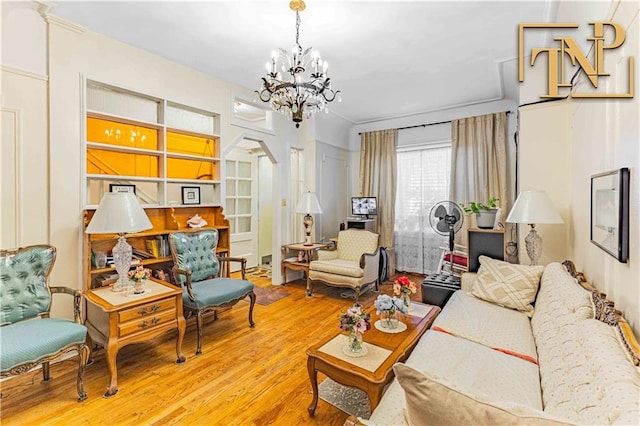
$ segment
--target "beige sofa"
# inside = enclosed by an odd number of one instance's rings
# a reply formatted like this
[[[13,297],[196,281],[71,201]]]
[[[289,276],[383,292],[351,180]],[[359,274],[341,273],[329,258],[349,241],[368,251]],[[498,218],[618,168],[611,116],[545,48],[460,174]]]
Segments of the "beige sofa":
[[[478,280],[473,274],[464,274],[461,290],[454,294],[432,326],[421,339],[405,364],[394,365],[395,376],[369,420],[358,419],[364,424],[387,425],[421,424],[640,424],[640,381],[638,348],[627,324],[615,310],[612,303],[602,299],[598,292],[586,290],[559,262],[545,266],[531,319],[525,312],[499,306],[471,295]]]
[[[370,231],[358,229],[350,229],[338,232],[337,245],[336,250],[318,250],[318,259],[310,262],[307,278],[307,295],[312,297],[312,286],[314,281],[321,281],[331,286],[351,288],[355,291],[355,299],[357,300],[361,290],[370,284],[375,284],[376,292],[378,288],[380,254],[378,245],[379,235]]]

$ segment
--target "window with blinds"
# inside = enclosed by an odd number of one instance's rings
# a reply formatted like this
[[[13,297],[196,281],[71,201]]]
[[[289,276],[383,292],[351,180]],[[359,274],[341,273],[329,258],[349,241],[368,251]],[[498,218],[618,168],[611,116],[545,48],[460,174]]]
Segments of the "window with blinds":
[[[448,200],[449,194],[451,159],[451,147],[450,143],[433,145],[425,145],[409,149],[397,150],[397,184],[394,235],[397,260],[396,270],[426,274],[435,271],[441,252],[439,248],[446,239],[433,231],[429,223],[429,214],[433,205],[440,201]]]

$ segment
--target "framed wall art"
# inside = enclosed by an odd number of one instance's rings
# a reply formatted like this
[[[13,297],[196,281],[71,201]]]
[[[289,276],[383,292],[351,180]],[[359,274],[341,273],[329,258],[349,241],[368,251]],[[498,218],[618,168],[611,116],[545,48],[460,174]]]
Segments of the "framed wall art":
[[[590,239],[592,243],[599,247],[622,263],[627,263],[629,254],[629,195],[630,173],[628,168],[619,169],[591,176],[591,220]]]
[[[201,203],[200,198],[200,187],[194,187],[182,186],[182,205],[198,205]]]
[[[110,184],[109,187],[109,191],[112,192],[129,192],[135,194],[136,192],[136,187],[135,185],[127,184]]]

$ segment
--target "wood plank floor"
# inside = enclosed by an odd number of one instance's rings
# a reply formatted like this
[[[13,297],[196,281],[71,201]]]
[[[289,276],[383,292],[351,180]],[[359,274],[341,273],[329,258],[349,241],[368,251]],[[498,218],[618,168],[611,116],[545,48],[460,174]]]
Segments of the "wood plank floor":
[[[348,415],[320,399],[314,419],[307,414],[307,407],[311,401],[311,391],[306,366],[306,349],[320,339],[328,338],[338,332],[339,314],[352,304],[352,300],[340,298],[340,290],[317,283],[314,287],[314,298],[305,297],[305,281],[299,280],[283,287],[290,295],[267,306],[256,305],[254,311],[255,329],[248,328],[248,302],[240,302],[230,310],[220,314],[219,319],[205,322],[202,355],[195,356],[195,324],[189,322],[183,348],[188,361],[179,365],[175,364],[175,330],[149,342],[127,346],[118,353],[118,394],[108,400],[102,397],[108,381],[108,371],[103,351],[99,350],[94,357],[95,362],[86,368],[85,383],[88,399],[81,403],[76,402],[75,376],[76,366],[75,358],[51,366],[51,382],[42,383],[40,371],[35,371],[1,382],[0,421],[1,425],[167,425],[176,424],[237,425],[288,425],[299,424],[342,425]],[[372,304],[375,294],[371,291],[361,300],[366,307]],[[270,282],[261,278],[250,278],[257,286],[270,287]],[[381,285],[381,292],[390,293],[391,285]],[[421,282],[420,276],[414,276],[415,283]],[[419,300],[419,293],[413,296]]]

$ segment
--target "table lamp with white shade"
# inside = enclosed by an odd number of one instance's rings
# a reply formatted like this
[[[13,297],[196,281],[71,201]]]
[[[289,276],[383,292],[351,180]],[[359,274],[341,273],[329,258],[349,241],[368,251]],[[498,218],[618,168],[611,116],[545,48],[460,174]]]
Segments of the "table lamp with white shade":
[[[138,232],[152,228],[151,222],[133,193],[123,192],[111,192],[105,194],[85,231],[89,234],[117,234],[119,238],[117,243],[112,250],[115,268],[118,274],[118,281],[112,286],[112,291],[127,291],[131,286],[128,276],[132,258],[132,247],[126,242],[125,234]]]
[[[524,191],[520,193],[513,206],[506,220],[509,223],[520,223],[529,224],[531,228],[530,232],[525,238],[525,247],[530,260],[530,265],[536,265],[542,253],[542,239],[537,233],[535,229],[536,224],[556,224],[565,223],[555,208],[551,200],[548,196],[545,191],[537,190],[539,191]]]
[[[308,191],[303,194],[297,205],[296,210],[297,213],[304,213],[305,215],[303,223],[305,228],[305,239],[304,246],[312,246],[313,244],[312,240],[313,220],[312,214],[322,214],[322,209],[315,193]]]

